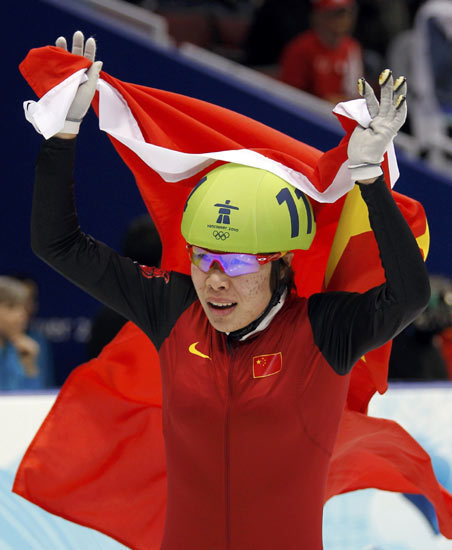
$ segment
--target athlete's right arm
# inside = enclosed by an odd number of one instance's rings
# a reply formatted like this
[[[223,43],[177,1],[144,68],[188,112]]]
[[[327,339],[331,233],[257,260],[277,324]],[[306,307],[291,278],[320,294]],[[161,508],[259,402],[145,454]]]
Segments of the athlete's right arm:
[[[83,233],[80,229],[75,206],[73,173],[76,139],[62,139],[55,137],[43,142],[36,166],[36,175],[32,209],[31,236],[33,251],[43,260],[68,279],[100,301],[135,323],[149,336],[158,347],[168,334],[178,317],[196,298],[190,277],[175,273],[162,277],[152,276],[152,271],[141,269],[139,265],[128,258],[123,257],[104,244]]]

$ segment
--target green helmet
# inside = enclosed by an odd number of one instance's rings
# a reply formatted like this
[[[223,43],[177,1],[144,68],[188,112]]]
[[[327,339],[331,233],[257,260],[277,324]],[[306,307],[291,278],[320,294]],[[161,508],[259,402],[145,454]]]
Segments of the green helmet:
[[[255,254],[309,248],[315,235],[316,227],[312,206],[304,193],[274,174],[262,169],[229,163],[216,168],[210,172],[197,184],[188,197],[184,210],[181,227],[182,234],[188,243],[212,250]]]

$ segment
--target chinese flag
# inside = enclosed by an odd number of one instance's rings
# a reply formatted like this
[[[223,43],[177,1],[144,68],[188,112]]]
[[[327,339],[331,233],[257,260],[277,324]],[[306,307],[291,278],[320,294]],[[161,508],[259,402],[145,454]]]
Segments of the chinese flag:
[[[54,406],[29,447],[18,470],[13,490],[46,510],[108,534],[130,547],[141,550],[159,550],[164,523],[166,475],[161,423],[161,394],[158,357],[150,341],[129,322],[114,341],[94,360],[76,369],[63,387]],[[100,76],[126,103],[145,142],[157,145],[163,157],[185,152],[194,155],[211,151],[214,156],[184,177],[168,177],[158,157],[159,170],[153,169],[135,152],[110,134],[114,146],[133,173],[145,203],[159,230],[163,244],[163,268],[188,273],[189,268],[179,227],[184,203],[190,190],[212,165],[212,159],[218,151],[250,151],[287,168],[289,172],[312,183],[312,194],[327,192],[337,183],[340,168],[345,161],[348,140],[356,122],[340,118],[347,134],[336,149],[323,153],[237,113],[187,97],[122,82],[105,73]],[[329,474],[326,497],[364,487],[425,494],[435,506],[442,534],[452,539],[452,496],[439,485],[434,475],[427,453],[397,424],[366,416],[367,405],[374,392],[385,392],[389,349],[387,345],[362,357],[353,370],[347,403]],[[368,225],[365,208],[358,193],[345,191],[331,203],[313,201],[318,230],[313,246],[306,252],[297,252],[294,261],[298,286],[306,296],[322,290],[365,290],[382,282],[383,275],[375,241]],[[40,98],[76,71],[90,65],[87,60],[52,47],[31,50],[19,69]],[[412,199],[393,194],[425,254],[428,246],[428,229],[422,207]],[[256,356],[251,367],[256,375],[264,376],[274,374],[282,369],[282,356]],[[386,181],[390,179],[389,164],[384,162]],[[133,508],[123,505],[133,501]]]
[[[253,378],[261,378],[269,376],[277,373],[281,371],[282,367],[282,354],[280,351],[279,353],[262,355],[253,357]]]

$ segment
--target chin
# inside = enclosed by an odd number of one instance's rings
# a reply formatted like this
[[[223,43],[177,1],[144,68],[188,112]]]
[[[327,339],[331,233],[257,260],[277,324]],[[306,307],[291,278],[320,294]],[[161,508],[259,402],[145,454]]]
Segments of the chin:
[[[227,333],[233,332],[242,327],[239,327],[235,324],[231,322],[218,320],[209,319],[210,324],[214,327],[217,331]]]
[[[215,318],[211,315],[207,315],[208,319],[210,323],[217,331],[227,333],[233,332],[239,330],[244,327],[249,323],[230,318]]]

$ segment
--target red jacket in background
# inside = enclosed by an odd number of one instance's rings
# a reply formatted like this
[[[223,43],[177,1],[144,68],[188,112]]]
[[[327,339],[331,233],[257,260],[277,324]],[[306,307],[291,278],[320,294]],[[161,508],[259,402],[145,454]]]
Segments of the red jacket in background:
[[[352,37],[344,37],[337,47],[331,48],[324,44],[312,29],[294,38],[284,49],[281,60],[281,80],[286,83],[305,91],[320,98],[327,99],[332,96],[342,96],[350,98],[356,96],[356,80],[363,75],[362,53],[360,44]]]

